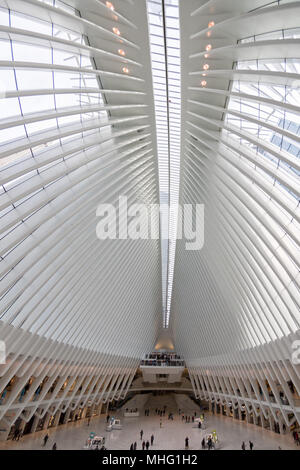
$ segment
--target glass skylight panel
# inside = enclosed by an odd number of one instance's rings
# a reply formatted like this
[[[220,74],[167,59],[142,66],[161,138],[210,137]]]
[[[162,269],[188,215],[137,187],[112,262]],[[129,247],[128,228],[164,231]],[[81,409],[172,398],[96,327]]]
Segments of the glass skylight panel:
[[[154,96],[157,133],[157,144],[159,175],[160,204],[166,204],[170,207],[177,206],[179,195],[179,186],[181,110],[180,51],[179,10],[179,0],[148,0],[149,27],[152,63]],[[161,214],[161,238],[162,282],[164,327],[168,327],[170,311],[173,281],[177,228],[177,212],[169,209],[169,216],[167,222]]]
[[[278,195],[286,201],[286,207],[292,208],[295,204],[299,204],[299,196],[293,188],[297,188],[300,174],[299,170],[300,146],[299,142],[300,128],[300,120],[296,110],[299,103],[299,88],[291,81],[284,84],[271,83],[276,73],[298,73],[300,60],[291,58],[274,58],[237,62],[236,69],[258,71],[263,70],[272,71],[273,75],[264,81],[260,80],[256,82],[240,80],[233,80],[231,92],[236,94],[231,96],[228,104],[225,124],[229,125],[224,133],[233,140],[239,143],[253,153],[253,157],[249,159],[241,154],[239,158],[243,159],[243,164],[253,168],[260,178],[263,178],[268,185],[272,184],[274,197],[264,192],[258,183],[253,179],[257,191],[261,192],[279,211],[276,199]],[[287,38],[296,37],[295,31],[281,30],[241,40],[240,43],[268,40],[283,41]],[[274,221],[274,231],[278,237],[289,243],[291,238],[288,233],[292,226],[297,224],[295,220],[290,221],[290,213],[285,209],[280,216],[286,218],[285,226],[281,226]],[[239,132],[235,133],[235,128],[249,134],[240,139]],[[293,264],[293,258],[287,257],[286,264]],[[286,104],[294,106],[294,109],[288,108]],[[270,239],[270,244],[275,242]],[[288,226],[289,230],[284,229]]]
[[[93,111],[86,113],[79,112],[82,106],[103,105],[103,99],[101,94],[92,96],[75,93],[47,94],[47,90],[82,88],[91,88],[100,89],[99,82],[96,76],[87,76],[83,73],[59,71],[51,70],[51,65],[64,65],[94,69],[93,59],[78,52],[72,53],[58,49],[49,45],[41,46],[34,42],[25,44],[17,40],[2,39],[0,45],[0,59],[9,61],[34,62],[49,65],[49,70],[36,70],[12,68],[1,72],[1,84],[5,91],[38,91],[43,92],[37,96],[21,96],[17,98],[6,98],[6,107],[1,107],[0,119],[16,118],[16,123],[22,116],[38,114],[45,115],[44,119],[37,119],[36,122],[20,124],[13,127],[5,127],[0,132],[0,147],[9,143],[14,139],[20,139],[60,127],[72,123],[76,124],[84,120],[102,117],[107,120],[107,111]],[[16,28],[20,28],[52,36],[59,37],[82,44],[86,44],[86,37],[82,35],[51,23],[24,14],[0,8],[0,24]],[[79,108],[73,115],[56,118],[48,117],[47,114],[69,108]],[[52,0],[46,3],[64,10],[78,16],[78,11],[58,0]],[[9,157],[10,163],[22,156],[17,152]],[[5,158],[0,161],[0,166],[7,164],[9,160]],[[30,149],[32,154],[41,148]],[[49,147],[49,141],[45,146]]]

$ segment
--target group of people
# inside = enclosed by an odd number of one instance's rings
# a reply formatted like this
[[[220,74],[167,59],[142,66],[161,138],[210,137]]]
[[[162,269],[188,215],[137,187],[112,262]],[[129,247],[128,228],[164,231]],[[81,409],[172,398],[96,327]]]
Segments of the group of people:
[[[153,446],[154,442],[154,435],[152,434],[150,438],[150,443],[149,440],[143,440],[144,431],[142,429],[140,432],[140,440],[142,440],[142,450],[149,450],[150,445]],[[135,442],[130,445],[130,450],[133,451],[137,450],[137,442]]]
[[[252,441],[249,441],[249,449],[252,450],[253,450],[254,445]],[[242,450],[246,450],[246,445],[244,441],[242,443],[241,449],[242,447]]]
[[[161,416],[159,417],[165,416],[166,408],[166,406],[164,406],[162,410],[157,408],[155,409],[155,413],[159,416]]]
[[[47,444],[49,438],[49,434],[48,433],[44,436],[42,445],[45,447]],[[52,450],[57,450],[57,445],[55,441],[52,447]]]
[[[12,440],[19,441],[19,439],[23,436],[23,432],[19,429],[15,429],[13,432]]]
[[[141,365],[152,366],[184,366],[184,361],[177,354],[173,353],[152,353],[148,355],[146,355],[146,359],[141,361]]]
[[[194,423],[195,418],[197,414],[195,410],[194,415],[190,416],[191,415],[185,415],[182,411],[182,421],[184,421],[184,419],[186,423],[190,423],[190,422]],[[181,411],[182,410],[179,410],[179,415]]]

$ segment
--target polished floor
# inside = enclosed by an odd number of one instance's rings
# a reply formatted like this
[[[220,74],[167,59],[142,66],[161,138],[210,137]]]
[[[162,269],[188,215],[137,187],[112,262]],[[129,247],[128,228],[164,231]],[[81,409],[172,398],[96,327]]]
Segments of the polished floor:
[[[145,407],[150,409],[150,416],[145,418],[143,409],[139,417],[123,418],[121,413],[116,414],[122,419],[123,429],[106,433],[106,426],[105,415],[93,418],[88,427],[87,420],[66,424],[49,430],[49,440],[46,447],[42,447],[43,436],[47,433],[43,431],[25,436],[18,442],[12,441],[0,442],[0,450],[20,450],[51,449],[55,441],[58,449],[75,450],[83,449],[91,431],[106,438],[106,447],[110,450],[129,450],[131,443],[137,441],[137,449],[141,449],[140,429],[144,430],[143,440],[149,440],[153,433],[154,441],[153,450],[183,450],[185,438],[189,436],[190,450],[200,449],[202,437],[215,429],[218,433],[221,450],[239,450],[243,440],[246,444],[246,448],[249,448],[249,440],[253,441],[255,450],[275,450],[280,448],[284,450],[300,450],[294,443],[291,435],[279,435],[254,425],[223,416],[205,413],[206,423],[206,430],[200,430],[191,423],[184,423],[178,413],[178,407],[173,395],[150,397]],[[186,400],[184,412],[191,415],[196,411],[199,417],[199,408],[190,400]],[[162,418],[162,427],[160,427],[160,418],[155,413],[156,408],[162,408],[167,404],[166,416]],[[168,412],[174,412],[174,421],[168,420]]]

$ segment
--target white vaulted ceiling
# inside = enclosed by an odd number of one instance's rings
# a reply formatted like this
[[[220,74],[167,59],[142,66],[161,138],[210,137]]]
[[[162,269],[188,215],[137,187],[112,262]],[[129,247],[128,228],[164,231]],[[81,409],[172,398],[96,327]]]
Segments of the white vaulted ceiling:
[[[205,203],[205,246],[200,252],[187,252],[182,241],[177,251],[173,308],[178,335],[184,343],[185,354],[199,358],[257,346],[296,332],[299,328],[299,184],[300,156],[299,137],[300,133],[299,108],[299,71],[298,50],[300,34],[297,17],[300,10],[300,2],[281,2],[262,7],[265,2],[251,3],[251,12],[247,2],[231,2],[226,9],[227,2],[191,2],[181,12],[181,29],[186,31],[189,23],[190,33],[183,35],[182,44],[186,54],[183,58],[182,78],[186,86],[183,91],[183,118],[181,203]],[[187,345],[184,338],[187,334],[195,337]]]
[[[299,338],[300,310],[299,238],[300,158],[299,80],[300,72],[300,1],[225,0],[0,0],[0,326],[0,338],[6,341],[8,363],[0,367],[0,393],[15,375],[20,379],[8,401],[0,407],[0,419],[10,424],[24,412],[28,421],[36,412],[43,415],[53,406],[57,412],[81,400],[98,402],[124,396],[142,356],[153,349],[161,327],[170,325],[176,350],[186,358],[196,397],[242,406],[278,417],[277,410],[288,425],[291,411],[300,423],[300,414],[289,395],[286,383],[291,380],[300,396],[300,366],[291,360],[293,340]],[[154,221],[161,240],[100,240],[96,238],[97,208],[100,203],[118,204],[119,196],[127,196],[129,204],[205,204],[205,238],[202,250],[186,250],[185,240],[176,240],[177,214],[171,211],[165,229],[159,217]],[[15,400],[31,376],[36,386],[44,382],[57,387],[47,404],[38,399],[28,412],[32,397],[29,393],[22,409]],[[249,397],[260,386],[264,393],[266,377],[272,389],[281,383],[290,407],[273,410],[268,397]],[[73,394],[59,398],[60,386],[66,380]],[[13,418],[7,412],[19,406]]]
[[[24,330],[69,344],[103,352],[139,357],[145,349],[153,346],[161,320],[160,244],[158,240],[99,241],[96,236],[96,210],[99,203],[117,204],[119,195],[128,196],[128,202],[158,203],[156,144],[154,128],[151,72],[146,7],[142,1],[137,7],[130,2],[115,2],[115,11],[97,0],[83,2],[1,1],[1,47],[0,68],[5,97],[2,101],[0,126],[1,214],[1,320]],[[135,338],[128,339],[133,329]]]

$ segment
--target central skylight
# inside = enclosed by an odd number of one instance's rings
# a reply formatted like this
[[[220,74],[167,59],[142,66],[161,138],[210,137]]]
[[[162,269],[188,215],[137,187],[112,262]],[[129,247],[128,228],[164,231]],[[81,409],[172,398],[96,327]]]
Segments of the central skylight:
[[[169,205],[169,214],[161,213],[161,247],[162,269],[162,287],[163,305],[164,327],[168,327],[171,303],[176,244],[177,222],[177,208],[179,194],[180,149],[181,105],[180,56],[179,9],[179,0],[148,0],[149,27],[151,50],[154,95],[157,135],[157,147],[159,172],[160,204]]]

